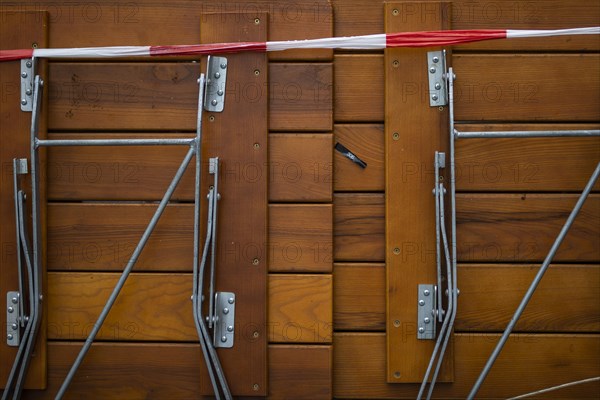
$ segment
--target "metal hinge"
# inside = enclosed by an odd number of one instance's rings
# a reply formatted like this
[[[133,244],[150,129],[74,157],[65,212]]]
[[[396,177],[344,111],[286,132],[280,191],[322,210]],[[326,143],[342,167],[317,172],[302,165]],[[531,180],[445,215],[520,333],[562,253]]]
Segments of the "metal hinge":
[[[429,101],[431,107],[444,106],[448,104],[448,95],[446,79],[446,53],[445,49],[440,51],[432,51],[427,53],[427,58],[429,89]]]
[[[13,347],[19,346],[20,342],[20,331],[21,309],[19,305],[20,295],[18,291],[8,291],[7,294],[7,319],[6,317],[7,325],[7,345]]]
[[[22,59],[21,62],[20,77],[21,85],[20,98],[21,110],[24,111],[31,112],[33,109],[33,64],[32,59]]]
[[[217,292],[215,295],[215,314],[213,337],[214,348],[230,348],[234,346],[235,323],[235,294],[231,292]]]
[[[417,339],[426,340],[431,340],[435,339],[436,335],[437,301],[437,285],[422,284],[418,284],[418,304],[417,308],[418,312],[417,335]]]
[[[214,56],[209,56],[207,62],[207,69],[206,86],[204,102],[204,110],[212,112],[222,112],[224,108],[226,87],[227,67],[227,58]]]

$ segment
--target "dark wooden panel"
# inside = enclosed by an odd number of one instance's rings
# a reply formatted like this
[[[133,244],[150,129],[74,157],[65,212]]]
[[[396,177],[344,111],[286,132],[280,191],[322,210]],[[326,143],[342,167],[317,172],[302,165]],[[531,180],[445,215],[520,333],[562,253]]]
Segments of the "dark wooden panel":
[[[332,134],[269,134],[269,201],[276,202],[332,202],[333,162],[332,158],[333,138]]]
[[[332,131],[333,89],[333,63],[298,63],[290,64],[278,63],[269,65],[270,77],[268,91],[270,96],[269,109],[269,129],[275,131]],[[267,88],[260,88],[267,93]]]
[[[331,343],[333,327],[332,314],[332,276],[328,274],[313,275],[271,274],[269,278],[269,316],[268,325],[270,342],[287,343]]]
[[[480,120],[497,121],[517,120],[524,121],[595,121],[600,119],[600,76],[597,72],[600,64],[600,54],[543,54],[477,55],[455,54],[451,60],[457,77],[455,88],[456,110],[455,115],[457,120],[482,121]]]
[[[383,262],[385,257],[385,199],[383,194],[334,194],[334,261],[362,261]]]
[[[333,256],[333,208],[331,204],[320,204],[316,205],[304,204],[270,204],[269,209],[269,272],[331,272]]]
[[[444,9],[444,14],[448,15],[453,29],[556,29],[577,27],[596,26],[600,17],[600,7],[596,0],[586,0],[575,2],[567,0],[535,0],[523,2],[508,0],[460,0],[452,2],[451,6]],[[383,1],[361,0],[333,0],[336,36],[345,36],[365,34],[377,34],[383,32]],[[600,49],[600,44],[594,36],[565,36],[552,38],[503,40],[489,41],[454,47],[463,51],[475,50],[534,50],[565,50],[569,51],[596,50]],[[423,13],[408,4],[398,9],[398,18],[405,19],[417,14],[425,21],[437,18],[437,14],[432,13],[430,9]]]
[[[334,118],[336,122],[380,122],[384,120],[384,98],[383,93],[384,89],[383,68],[384,58],[380,55],[334,55],[335,68]]]
[[[600,337],[596,335],[512,335],[476,397],[490,399],[507,398],[565,383],[597,376],[600,372],[598,357],[600,350]],[[334,335],[334,397],[339,398],[364,398],[415,399],[420,384],[386,384],[385,333],[340,333]],[[455,344],[455,383],[437,383],[434,397],[442,399],[466,397],[498,339],[500,335],[456,334],[454,338]],[[600,391],[600,384],[596,382],[591,384],[578,385],[552,393],[552,397],[571,399],[596,399]]]
[[[334,268],[334,285],[333,289],[334,299],[334,311],[333,318],[335,331],[385,331],[386,304],[385,291],[385,264],[335,263]]]
[[[30,140],[31,112],[21,112],[20,99],[20,60],[9,62],[0,62],[0,165],[1,169],[0,184],[0,240],[2,255],[0,259],[0,303],[5,311],[6,292],[18,290],[17,244],[16,240],[13,177],[13,158],[27,158],[30,168]],[[46,47],[48,20],[44,12],[8,12],[0,5],[0,49],[30,48],[34,42],[40,47]],[[46,384],[46,372],[45,325],[42,319],[25,386],[31,388],[43,388]],[[4,387],[17,352],[18,347],[9,347],[6,343],[6,322],[2,326],[2,340],[0,344],[0,387]],[[41,177],[40,181],[41,223],[42,237],[45,237],[45,182],[42,171],[38,171]],[[40,136],[45,138],[46,124],[46,108],[42,107],[40,119]],[[31,200],[29,185],[30,174],[23,178],[24,189]],[[45,80],[45,65],[38,65],[38,71]],[[43,150],[40,154],[40,166],[45,162]],[[45,270],[45,261],[42,256],[43,269]],[[40,278],[44,286],[44,277]],[[23,258],[23,269],[26,264]]]
[[[269,379],[270,387],[268,399],[285,399],[328,400],[332,398],[332,357],[333,347],[328,345],[269,345]]]
[[[494,262],[526,262],[543,260],[575,204],[578,196],[558,194],[547,195],[535,194],[458,194],[457,199],[457,217],[458,257],[459,261],[475,262],[479,261]],[[553,261],[570,262],[598,262],[600,258],[600,247],[597,242],[600,232],[600,195],[592,194],[588,198],[580,213],[556,254]]]
[[[335,141],[343,145],[367,163],[367,167],[362,169],[339,152],[335,152],[334,161],[334,190],[339,191],[383,191],[385,187],[384,176],[384,137],[383,126],[379,124],[336,124],[334,128]]]
[[[515,328],[516,332],[525,330],[537,332],[600,332],[600,269],[598,265],[558,265],[551,265]],[[540,265],[467,265],[459,266],[458,282],[461,291],[458,305],[459,313],[455,327],[456,331],[501,331],[505,328],[538,270]]]
[[[153,204],[126,204],[94,203],[90,204],[58,203],[49,203],[48,208],[48,270],[59,270],[120,271],[124,268],[157,207]],[[193,225],[193,204],[170,204],[166,209],[150,238],[135,267],[136,271],[152,270],[173,271],[191,271],[192,265]],[[222,250],[219,257],[232,256],[241,257],[241,249],[235,254]]]
[[[600,138],[560,138],[504,139],[465,139],[456,141],[457,190],[464,191],[574,191],[581,192],[600,158]],[[459,131],[547,130],[599,129],[599,125],[547,124],[500,124],[472,125],[457,125]],[[600,188],[600,182],[595,189]]]

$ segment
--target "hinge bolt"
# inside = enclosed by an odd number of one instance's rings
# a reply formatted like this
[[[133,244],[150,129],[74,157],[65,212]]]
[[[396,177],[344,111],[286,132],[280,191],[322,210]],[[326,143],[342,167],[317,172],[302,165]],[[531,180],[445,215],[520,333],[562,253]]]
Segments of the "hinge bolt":
[[[425,332],[425,328],[423,327],[419,327],[418,331],[420,332],[418,333],[422,333],[421,334]]]
[[[220,64],[220,68],[222,69],[226,69],[227,65],[227,64],[223,62],[223,63]]]
[[[12,296],[11,301],[13,304],[17,304],[18,301],[17,297],[13,297]]]
[[[228,332],[233,332],[233,328],[234,330],[233,326],[228,326],[227,329]]]
[[[440,90],[441,88],[441,84],[439,83],[435,83],[435,89]]]
[[[228,308],[224,308],[223,310],[223,314],[228,314],[229,313],[229,309]]]
[[[7,310],[9,312],[7,313],[12,313],[14,312],[14,308],[10,306],[9,306]]]
[[[234,298],[232,297],[231,296],[228,300],[229,305],[230,304],[233,304],[234,302]]]
[[[424,306],[425,305],[425,301],[423,300],[419,300],[419,304],[420,306]]]
[[[434,74],[436,72],[436,68],[435,67],[431,67],[429,70],[431,74]]]
[[[18,325],[13,323],[11,326],[11,327],[13,330],[17,330],[18,329]]]
[[[439,57],[435,56],[432,58],[432,60],[434,63],[438,63],[439,61]]]
[[[215,106],[219,103],[218,102],[216,99],[213,99],[211,102],[212,105]]]
[[[32,67],[32,63],[31,61],[27,61],[26,64],[27,67],[30,68]]]
[[[426,288],[423,292],[423,293],[425,296],[429,296],[430,295],[430,291],[427,289]]]
[[[13,339],[13,335],[12,334],[8,334],[7,336],[7,340],[12,340]]]
[[[217,79],[221,78],[219,77],[221,76],[219,72],[215,72],[214,77]]]
[[[430,319],[429,317],[425,317],[424,320],[425,323],[428,324],[430,323]]]
[[[221,338],[221,342],[227,342],[227,337],[226,336],[222,336]]]
[[[217,92],[217,95],[222,96],[224,92],[222,92],[224,91],[219,89]]]
[[[437,94],[434,94],[431,96],[432,100],[437,101],[439,98]]]
[[[22,105],[26,105],[27,104],[27,100],[26,99],[22,99],[21,102]]]
[[[27,72],[23,71],[21,74],[22,79],[23,78],[27,78],[28,76]]]

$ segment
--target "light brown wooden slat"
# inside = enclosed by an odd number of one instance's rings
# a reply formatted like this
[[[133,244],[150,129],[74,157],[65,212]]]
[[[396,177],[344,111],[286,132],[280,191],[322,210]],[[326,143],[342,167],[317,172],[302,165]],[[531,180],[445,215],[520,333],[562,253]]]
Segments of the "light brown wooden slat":
[[[367,167],[363,169],[337,151],[334,156],[334,163],[335,171],[334,190],[339,191],[383,191],[385,187],[384,180],[384,139],[383,126],[379,124],[336,124],[334,128],[335,141],[343,145],[366,163]]]
[[[385,200],[383,194],[334,194],[334,260],[338,262],[347,261],[383,262],[385,257]]]
[[[476,397],[493,399],[510,397],[577,380],[598,376],[600,372],[597,355],[600,351],[600,337],[596,335],[517,335],[511,336]],[[386,384],[385,333],[335,333],[334,338],[334,397],[339,398],[364,398],[415,399],[420,384]],[[434,398],[444,399],[466,397],[498,339],[500,335],[456,334],[454,338],[455,344],[455,383],[437,383]],[[551,394],[560,398],[595,399],[600,391],[600,383],[574,386]]]
[[[317,399],[327,400],[332,398],[332,359],[333,347],[328,345],[269,345],[269,394],[268,399],[304,399],[308,400]]]
[[[381,122],[384,118],[384,103],[383,56],[379,55],[334,55],[335,88],[334,97],[334,118],[336,122]]]
[[[270,204],[269,209],[269,272],[326,272],[331,273],[333,256],[333,208],[331,204]]]
[[[120,271],[124,268],[157,207],[155,204],[99,204],[49,203],[48,208],[48,269],[55,271],[63,270]],[[158,271],[191,271],[193,253],[193,204],[170,204],[165,210],[141,255],[135,267],[135,271],[153,270]],[[234,254],[229,248],[227,253],[219,253],[220,257],[242,257],[241,249]]]
[[[203,362],[203,358],[198,344],[118,343],[94,343],[90,352],[84,361],[74,379],[65,398],[116,398],[162,400],[166,398],[186,400],[202,398],[202,394],[207,395],[213,392]],[[331,374],[332,360],[332,345],[269,345],[269,399],[301,399],[330,399],[332,390]],[[50,342],[48,346],[49,378],[47,391],[25,391],[23,398],[28,400],[53,398],[72,364],[82,344],[81,342]],[[227,376],[230,386],[236,387],[236,370],[230,370]]]
[[[19,290],[18,281],[17,248],[13,180],[13,158],[26,158],[31,172],[30,144],[31,112],[21,112],[20,96],[21,84],[21,62],[18,60],[9,62],[0,62],[0,165],[1,169],[0,190],[0,240],[2,255],[0,259],[0,303],[6,311],[6,292]],[[0,49],[30,48],[33,42],[42,47],[47,47],[48,19],[44,12],[9,12],[0,4]],[[46,351],[45,346],[46,332],[42,321],[29,367],[29,371],[25,383],[26,388],[43,388],[46,384]],[[19,347],[9,347],[6,342],[7,332],[6,313],[4,312],[0,349],[0,389],[5,386]],[[42,238],[44,242],[46,229],[45,218],[46,187],[43,177],[40,182],[41,225]],[[44,138],[46,134],[47,111],[42,107],[40,118],[40,137]],[[22,188],[31,200],[30,174],[22,176]],[[40,152],[40,169],[38,173],[43,176],[45,163],[44,152]],[[45,81],[47,76],[45,64],[38,65],[38,72]],[[42,267],[45,272],[45,259],[41,257]],[[26,269],[24,257],[21,265]],[[28,210],[32,204],[28,201]],[[46,308],[43,302],[40,307]]]
[[[283,343],[331,343],[333,327],[332,318],[332,278],[331,274],[311,275],[271,274],[269,278],[269,316],[268,325],[270,342]]]
[[[335,263],[334,268],[334,285],[333,289],[334,301],[334,311],[333,318],[335,331],[385,331],[385,312],[386,308],[385,293],[385,264]]]
[[[600,7],[595,0],[589,0],[574,2],[567,0],[536,0],[524,2],[487,0],[472,1],[468,0],[452,1],[452,6],[443,11],[450,16],[452,29],[556,29],[577,27],[596,26],[600,15]],[[377,34],[383,32],[383,1],[361,0],[333,0],[335,22],[334,27],[335,36],[346,36],[366,34]],[[564,50],[568,51],[599,50],[600,44],[594,36],[566,36],[553,38],[502,40],[488,41],[457,46],[454,48],[466,51],[477,50],[527,50],[531,51],[548,50]],[[399,9],[398,18],[407,18],[420,12],[413,7],[405,6]],[[428,12],[421,14],[423,20],[433,19],[437,16]]]
[[[457,190],[462,191],[573,191],[580,192],[585,186],[600,157],[600,138],[566,138],[504,139],[465,139],[456,141]],[[594,124],[469,124],[456,126],[459,131],[465,131],[556,130],[599,129],[600,125]],[[598,183],[596,189],[600,188]]]
[[[457,77],[455,89],[456,107],[456,119],[474,121],[488,120],[553,121],[594,121],[600,119],[600,76],[597,72],[600,64],[600,54],[537,54],[477,55],[455,54],[451,60]]]
[[[468,262],[526,262],[543,260],[576,202],[578,195],[556,194],[458,194],[457,199],[457,241],[458,260]],[[598,262],[600,258],[600,247],[597,242],[600,232],[600,195],[591,194],[554,257],[554,262]]]
[[[275,63],[269,65],[269,88],[260,88],[264,94],[268,93],[270,97],[269,108],[269,129],[275,131],[332,131],[332,113],[333,107],[332,103],[333,95],[333,63],[301,63],[289,64]]]
[[[515,328],[515,332],[524,330],[542,332],[600,332],[600,265],[563,265],[559,264],[550,266],[531,300]],[[538,270],[540,265],[474,265],[466,264],[459,267],[458,280],[461,291],[458,304],[459,314],[455,327],[456,331],[501,331],[505,328]]]
[[[332,156],[333,140],[333,135],[329,134],[269,134],[269,201],[274,202],[331,202],[332,198],[333,164]]]

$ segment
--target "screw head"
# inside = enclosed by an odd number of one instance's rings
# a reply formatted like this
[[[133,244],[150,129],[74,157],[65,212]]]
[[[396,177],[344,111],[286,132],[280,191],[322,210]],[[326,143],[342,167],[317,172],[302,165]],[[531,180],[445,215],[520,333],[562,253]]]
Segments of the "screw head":
[[[258,258],[254,258],[252,262],[253,265],[257,265],[259,264],[259,260]]]
[[[216,99],[213,99],[211,102],[212,105],[215,106],[219,103],[218,102]]]
[[[227,342],[227,338],[226,336],[222,336],[221,338],[221,342],[223,342],[223,343]]]
[[[256,391],[258,391],[260,387],[256,382],[253,386],[253,390]]]
[[[441,84],[439,83],[435,83],[435,89],[439,90],[440,88],[441,90]]]
[[[254,73],[256,76],[260,75],[260,70],[256,69],[255,71],[254,69]]]
[[[421,333],[424,333],[425,332],[425,328],[421,327],[420,326],[418,330],[420,334]]]
[[[436,72],[436,68],[435,67],[431,67],[429,70],[430,73],[433,74]]]
[[[439,98],[437,94],[434,94],[431,96],[432,100],[437,101]]]
[[[223,314],[228,314],[229,313],[229,309],[228,308],[224,308],[223,310]]]
[[[439,61],[439,57],[435,56],[432,58],[433,63],[438,63]]]
[[[425,317],[424,320],[425,323],[428,324],[432,321],[430,319],[429,317]]]
[[[227,331],[229,332],[233,332],[233,328],[234,330],[233,326],[229,325],[231,326],[227,326]]]
[[[399,15],[399,10],[397,9],[393,9],[392,11],[392,15],[397,16]]]
[[[13,297],[12,296],[11,301],[13,304],[17,304],[18,301],[17,297]]]
[[[260,24],[260,19],[259,18],[255,18],[254,22],[256,25]]]
[[[221,75],[220,74],[219,72],[215,72],[214,77],[215,79],[219,79]]]
[[[11,327],[13,330],[17,330],[18,329],[18,325],[13,323],[11,326]]]
[[[30,89],[26,89],[26,95],[31,96],[32,94],[32,90]]]
[[[430,295],[430,291],[427,289],[426,288],[423,292],[423,293],[425,296],[429,296]]]
[[[399,134],[398,132],[394,132],[392,136],[393,140],[399,140]]]
[[[22,99],[21,102],[22,105],[26,105],[27,104],[27,100],[26,99]]]
[[[13,339],[13,335],[12,334],[8,334],[7,337],[8,340],[12,340]]]
[[[223,61],[220,65],[221,70],[222,69],[226,69],[227,68],[227,64],[224,62]]]
[[[215,117],[212,115],[209,116],[209,121],[212,122],[214,122],[215,121]]]
[[[233,304],[234,302],[234,298],[232,297],[231,296],[228,300],[229,305],[230,304]]]
[[[419,300],[419,302],[418,302],[420,306],[424,306],[425,305],[425,301],[423,300]]]
[[[399,66],[399,62],[398,60],[394,60],[392,63],[392,65],[394,68],[398,68]]]
[[[258,331],[254,331],[253,334],[253,338],[257,338],[259,337],[259,333]]]
[[[217,95],[222,96],[224,94],[223,90],[220,89],[217,91]]]
[[[396,327],[400,327],[400,321],[398,320],[394,320],[393,324],[395,328]]]
[[[28,76],[27,72],[22,72],[21,75],[22,78],[27,78]]]
[[[31,61],[27,61],[26,64],[27,67],[30,68],[32,67],[32,63]]]
[[[14,312],[14,308],[11,306],[9,306],[7,310],[9,312],[7,313],[12,313]]]

